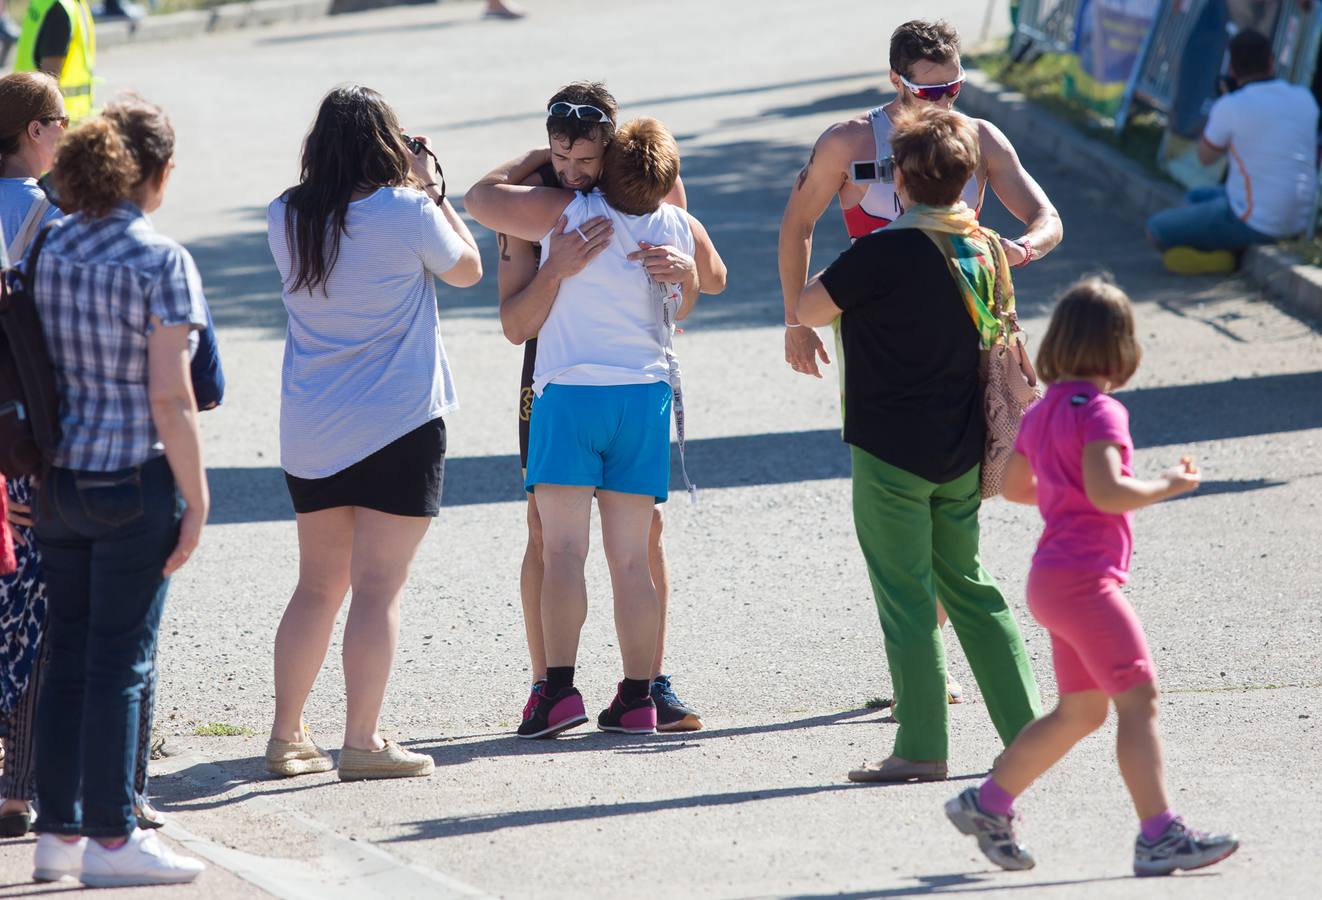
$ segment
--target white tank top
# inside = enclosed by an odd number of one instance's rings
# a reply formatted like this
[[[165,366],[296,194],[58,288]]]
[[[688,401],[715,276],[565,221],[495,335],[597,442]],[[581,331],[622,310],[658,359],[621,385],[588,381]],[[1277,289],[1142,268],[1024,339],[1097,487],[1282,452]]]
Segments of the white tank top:
[[[871,217],[891,221],[899,217],[903,210],[892,183],[872,183],[868,188],[858,206]],[[891,156],[890,134],[893,126],[884,108],[880,106],[869,111],[868,117],[873,129],[877,159],[884,159]],[[961,198],[975,212],[980,210],[982,194],[975,174],[965,186]]]
[[[625,247],[642,240],[655,245],[672,245],[690,255],[694,253],[694,240],[685,212],[665,202],[655,212],[641,216],[625,215],[609,207],[599,190],[589,194],[576,196],[565,210],[568,231],[596,216],[609,216],[615,224],[615,239],[580,272],[562,282],[550,313],[539,331],[533,389],[539,397],[548,383],[575,385],[624,385],[669,380],[670,366],[657,328],[656,293],[642,263],[628,260]],[[543,264],[551,254],[550,232],[540,242]]]

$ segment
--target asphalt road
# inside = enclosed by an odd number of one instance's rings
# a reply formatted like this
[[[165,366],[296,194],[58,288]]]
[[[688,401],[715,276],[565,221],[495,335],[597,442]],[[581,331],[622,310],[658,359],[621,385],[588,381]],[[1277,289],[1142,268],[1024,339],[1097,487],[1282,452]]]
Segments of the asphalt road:
[[[890,693],[879,628],[850,519],[848,468],[833,382],[798,377],[783,364],[774,241],[785,196],[815,137],[830,123],[881,102],[888,33],[907,17],[945,13],[972,43],[983,26],[984,3],[677,1],[663,5],[531,1],[532,19],[516,24],[480,22],[472,4],[409,8],[106,52],[101,68],[111,87],[132,86],[169,109],[179,134],[178,169],[157,225],[193,249],[217,318],[230,386],[225,407],[203,419],[215,512],[198,554],[174,582],[163,628],[158,723],[170,750],[152,789],[185,837],[260,888],[283,894],[689,897],[988,895],[1127,897],[1134,818],[1113,762],[1113,725],[1087,741],[1021,801],[1037,870],[1002,874],[944,822],[939,804],[982,774],[1000,749],[956,643],[950,665],[970,696],[954,713],[950,784],[856,787],[843,779],[850,766],[888,753],[893,729],[863,702]],[[674,578],[669,665],[681,694],[704,712],[709,729],[693,735],[622,739],[587,731],[533,746],[511,738],[527,690],[517,578],[524,532],[515,425],[520,350],[503,341],[496,318],[494,239],[480,230],[488,276],[473,290],[440,289],[441,322],[463,408],[450,418],[445,509],[428,536],[408,587],[398,660],[383,722],[384,733],[436,756],[432,779],[342,786],[332,777],[266,781],[259,762],[271,710],[271,648],[276,624],[296,578],[297,541],[278,465],[278,384],[284,320],[263,226],[265,204],[296,178],[299,144],[321,95],[337,81],[363,80],[393,101],[407,129],[433,136],[454,192],[540,138],[541,104],[566,79],[605,78],[629,114],[656,114],[679,135],[692,211],[706,223],[731,268],[727,294],[703,300],[681,339],[698,506],[669,505],[667,538]],[[1215,870],[1142,885],[1145,896],[1308,896],[1320,876],[1322,591],[1317,552],[1322,484],[1322,336],[1230,281],[1164,275],[1131,211],[1026,145],[1018,148],[1064,215],[1066,243],[1015,278],[1029,334],[1041,335],[1052,295],[1082,273],[1109,268],[1136,300],[1146,359],[1125,400],[1132,412],[1140,468],[1151,472],[1192,451],[1206,474],[1199,494],[1140,513],[1131,597],[1146,625],[1162,683],[1169,783],[1179,809],[1199,826],[1237,830],[1244,849]],[[1045,699],[1054,697],[1047,640],[1021,601],[1038,514],[994,500],[983,509],[984,556],[1019,614]],[[589,561],[591,609],[578,672],[589,706],[606,704],[618,671],[604,559]],[[344,702],[335,647],[306,711],[311,728],[329,747],[338,747]],[[834,209],[819,227],[815,264],[827,264],[846,240]],[[251,736],[202,738],[195,730],[213,721],[251,730]],[[222,872],[184,893],[223,892]],[[5,874],[27,849],[0,845]],[[1017,235],[993,202],[990,223]]]

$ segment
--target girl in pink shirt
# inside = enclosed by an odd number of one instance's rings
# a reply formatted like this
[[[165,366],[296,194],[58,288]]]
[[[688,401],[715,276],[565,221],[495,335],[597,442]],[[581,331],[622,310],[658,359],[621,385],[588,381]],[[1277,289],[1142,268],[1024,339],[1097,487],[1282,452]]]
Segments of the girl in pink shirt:
[[[1038,370],[1051,389],[1024,417],[1002,493],[1013,502],[1038,505],[1046,524],[1028,578],[1027,599],[1034,618],[1049,632],[1060,697],[1056,709],[1026,727],[998,760],[989,778],[978,788],[969,788],[946,804],[946,814],[962,833],[976,836],[984,855],[1004,869],[1031,869],[1036,861],[1015,835],[1013,801],[1078,742],[1104,724],[1112,701],[1118,713],[1117,761],[1141,822],[1133,859],[1135,875],[1159,875],[1211,865],[1238,849],[1236,838],[1193,831],[1170,810],[1162,772],[1162,749],[1157,723],[1155,670],[1140,623],[1120,588],[1127,580],[1132,544],[1131,518],[1137,508],[1195,490],[1201,478],[1190,456],[1152,481],[1134,477],[1127,409],[1108,392],[1124,385],[1136,371],[1141,354],[1129,298],[1114,284],[1096,276],[1077,283],[1059,300],[1038,355]]]

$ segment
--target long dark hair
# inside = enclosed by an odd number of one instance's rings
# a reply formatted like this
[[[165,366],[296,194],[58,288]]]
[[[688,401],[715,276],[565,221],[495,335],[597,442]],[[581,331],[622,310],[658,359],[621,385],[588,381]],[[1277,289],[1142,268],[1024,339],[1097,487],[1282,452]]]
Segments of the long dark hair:
[[[292,271],[290,291],[320,287],[325,295],[325,285],[338,257],[350,198],[356,190],[417,184],[410,171],[411,156],[395,113],[377,91],[355,84],[335,88],[324,98],[303,147],[300,183],[286,191],[285,229],[296,263]]]

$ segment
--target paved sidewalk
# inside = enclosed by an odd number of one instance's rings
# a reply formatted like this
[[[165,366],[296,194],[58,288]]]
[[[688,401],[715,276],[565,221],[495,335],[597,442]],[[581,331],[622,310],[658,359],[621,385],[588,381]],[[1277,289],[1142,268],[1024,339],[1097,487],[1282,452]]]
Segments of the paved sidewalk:
[[[1238,830],[1244,850],[1208,872],[1136,885],[1128,876],[1135,825],[1113,762],[1113,724],[1092,738],[1021,801],[1039,868],[1019,875],[996,871],[941,818],[940,803],[982,775],[999,748],[956,640],[946,643],[970,700],[952,711],[952,782],[898,787],[851,786],[843,773],[888,751],[893,728],[863,702],[890,693],[875,611],[853,534],[835,383],[798,377],[783,364],[775,242],[784,197],[818,133],[832,121],[878,104],[887,35],[903,18],[935,12],[922,4],[702,2],[679,0],[640,19],[636,4],[530,3],[534,18],[513,25],[475,21],[468,6],[406,9],[107,53],[102,67],[112,86],[134,85],[169,109],[179,132],[179,167],[157,224],[193,249],[214,307],[231,386],[225,407],[202,420],[215,509],[198,554],[174,581],[163,630],[158,721],[170,752],[151,788],[161,807],[188,832],[234,850],[229,866],[288,896],[492,895],[510,897],[888,897],[966,893],[1047,897],[1305,897],[1321,878],[1322,738],[1322,581],[1317,552],[1322,483],[1322,336],[1229,280],[1171,278],[1143,243],[1138,216],[1026,145],[1018,148],[1064,214],[1066,244],[1016,277],[1026,328],[1040,338],[1052,295],[1080,274],[1108,267],[1135,297],[1146,359],[1125,401],[1132,412],[1140,470],[1152,472],[1193,451],[1208,479],[1199,494],[1140,513],[1131,597],[1147,627],[1165,694],[1163,714],[1171,795],[1196,825]],[[703,300],[681,339],[698,506],[667,505],[667,544],[674,572],[669,665],[681,694],[704,712],[710,730],[687,736],[613,738],[584,728],[552,743],[517,743],[511,736],[527,691],[517,580],[524,530],[514,431],[520,350],[503,341],[496,318],[494,238],[480,231],[488,275],[475,290],[441,289],[442,327],[464,408],[450,418],[445,509],[427,537],[407,590],[398,660],[382,730],[438,760],[434,778],[387,784],[341,784],[331,775],[267,781],[259,763],[271,709],[270,653],[276,624],[296,578],[297,544],[278,463],[278,391],[284,320],[265,238],[265,204],[296,178],[298,145],[326,88],[353,77],[383,90],[409,129],[433,136],[454,194],[500,160],[539,142],[543,101],[564,79],[604,76],[630,114],[657,114],[679,135],[692,211],[707,224],[731,269],[729,292]],[[1020,616],[1045,700],[1053,699],[1048,642],[1022,605],[1028,559],[1041,525],[1036,512],[994,500],[983,508],[984,556]],[[603,559],[589,561],[590,614],[579,664],[588,705],[606,703],[619,670]],[[344,700],[336,645],[306,711],[311,728],[328,747],[338,748]],[[846,243],[834,208],[819,227],[814,264],[825,265]],[[985,3],[944,5],[970,42],[980,30]],[[0,845],[1,893],[20,888],[22,850]],[[216,721],[251,730],[247,737],[198,738],[196,728]],[[1015,235],[1003,211],[989,200],[988,221]],[[229,883],[214,869],[191,893]]]

